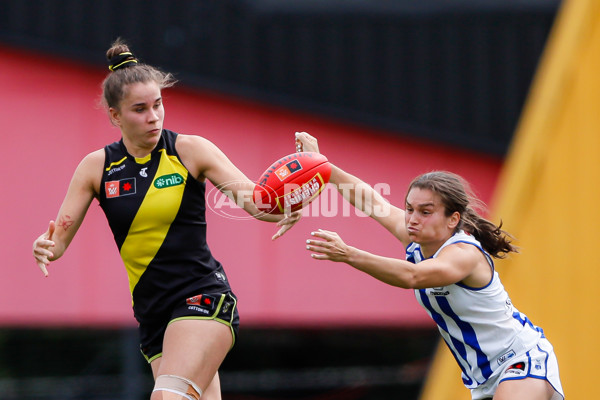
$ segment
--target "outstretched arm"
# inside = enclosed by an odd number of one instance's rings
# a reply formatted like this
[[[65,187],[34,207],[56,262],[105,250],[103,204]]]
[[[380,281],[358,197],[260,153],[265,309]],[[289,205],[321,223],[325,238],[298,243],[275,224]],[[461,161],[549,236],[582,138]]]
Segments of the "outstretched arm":
[[[279,228],[272,238],[273,240],[281,236],[293,226],[301,217],[301,212],[295,212],[289,215],[278,215],[266,214],[257,208],[253,200],[253,192],[255,184],[240,170],[229,159],[218,147],[208,140],[199,136],[187,135],[179,135],[177,141],[177,149],[188,170],[198,179],[208,179],[215,186],[253,217],[259,220],[270,222],[276,222]]]
[[[390,203],[378,192],[370,185],[363,181],[359,178],[343,170],[335,165],[331,164],[332,168],[331,176],[329,182],[335,186],[338,191],[350,204],[375,220],[379,223],[406,246],[410,243],[404,220],[404,210],[395,206]],[[316,138],[305,132],[296,132],[296,150],[303,151],[319,152],[318,142]]]
[[[409,289],[416,289],[445,286],[462,281],[474,287],[481,287],[488,283],[491,278],[491,269],[481,252],[474,246],[467,244],[453,244],[443,249],[437,257],[425,260],[416,265],[408,261],[394,258],[379,256],[346,244],[337,233],[323,230],[319,230],[311,233],[312,237],[307,242],[306,248],[315,260],[327,260],[337,262],[343,262],[383,282],[393,286]]]
[[[44,274],[48,276],[47,266],[53,261],[61,257],[74,237],[82,222],[93,198],[98,193],[104,159],[104,150],[99,150],[85,157],[78,166],[73,176],[66,194],[55,221],[53,220],[49,222],[48,230],[37,238],[33,244],[33,255],[37,264]]]

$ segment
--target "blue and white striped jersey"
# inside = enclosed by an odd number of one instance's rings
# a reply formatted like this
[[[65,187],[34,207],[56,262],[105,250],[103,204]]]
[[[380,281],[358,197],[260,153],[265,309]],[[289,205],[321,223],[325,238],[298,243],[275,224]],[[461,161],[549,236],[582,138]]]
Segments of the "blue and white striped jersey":
[[[479,288],[468,287],[460,282],[448,286],[414,290],[419,303],[424,307],[436,323],[441,334],[462,370],[462,378],[466,387],[472,389],[483,383],[513,357],[524,353],[534,346],[543,335],[542,329],[532,324],[527,317],[514,307],[495,270],[491,256],[484,251],[479,241],[463,231],[459,231],[444,243],[432,258],[437,256],[444,247],[457,243],[468,243],[478,248],[486,257],[493,272],[493,277],[485,287]],[[406,259],[416,264],[424,259],[419,245],[411,242],[406,251]]]

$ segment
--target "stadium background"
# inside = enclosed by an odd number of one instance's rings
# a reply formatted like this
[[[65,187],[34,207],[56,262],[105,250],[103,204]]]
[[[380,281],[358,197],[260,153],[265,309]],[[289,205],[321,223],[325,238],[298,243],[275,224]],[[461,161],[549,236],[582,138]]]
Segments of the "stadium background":
[[[581,306],[588,295],[593,296],[597,261],[570,248],[593,249],[594,223],[600,220],[596,209],[598,168],[597,99],[598,1],[555,1],[432,1],[418,5],[408,1],[182,1],[171,4],[155,1],[0,1],[0,106],[6,142],[1,150],[5,182],[1,198],[3,267],[0,282],[0,391],[5,399],[146,399],[152,380],[138,352],[125,273],[100,210],[94,205],[66,255],[51,266],[50,277],[44,280],[30,257],[31,242],[55,215],[75,167],[84,154],[120,137],[97,104],[100,83],[105,74],[103,53],[114,38],[124,36],[143,60],[175,73],[181,83],[166,92],[166,128],[201,135],[215,142],[250,178],[258,177],[270,162],[293,151],[293,131],[305,130],[318,136],[323,152],[334,162],[372,184],[390,185],[385,197],[401,205],[406,185],[415,174],[434,169],[448,169],[464,175],[510,231],[514,231],[525,253],[499,267],[515,303],[547,330],[559,356],[564,387],[574,399],[592,391],[591,361],[598,352],[592,336],[599,324],[593,310]],[[274,227],[249,220],[209,212],[209,244],[226,268],[240,300],[243,323],[240,340],[221,369],[225,399],[305,399],[469,398],[443,348],[434,359],[438,335],[409,292],[390,288],[342,265],[313,263],[301,249],[310,230],[324,228],[340,231],[347,241],[384,255],[401,257],[404,250],[364,216],[357,215],[328,190],[307,212],[300,225],[276,242],[269,241]]]

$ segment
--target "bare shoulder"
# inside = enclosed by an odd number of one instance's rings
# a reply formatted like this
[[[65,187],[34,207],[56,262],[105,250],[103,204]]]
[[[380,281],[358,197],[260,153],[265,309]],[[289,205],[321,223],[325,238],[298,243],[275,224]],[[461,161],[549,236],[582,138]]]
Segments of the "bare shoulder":
[[[90,165],[103,167],[105,159],[105,153],[104,149],[99,149],[97,150],[92,152],[86,155],[82,161],[82,163],[86,162],[86,165]]]
[[[178,134],[176,141],[176,145],[178,152],[180,149],[185,150],[185,147],[191,147],[200,148],[205,147],[214,146],[211,141],[201,136],[195,135],[182,134]]]
[[[471,244],[465,243],[455,243],[444,248],[437,257],[451,262],[454,267],[462,271],[465,275],[462,281],[465,284],[472,287],[482,287],[488,284],[492,276],[492,269],[483,252],[477,247]]]
[[[102,171],[104,167],[105,157],[104,149],[99,149],[88,154],[82,159],[78,166],[73,179],[77,179],[81,185],[87,186],[91,188],[95,194],[99,194],[99,189],[102,176]]]
[[[104,166],[105,158],[105,154],[104,149],[99,149],[88,154],[84,157],[77,168],[79,170],[83,173],[88,174],[97,175],[101,175],[101,172]]]
[[[203,137],[195,135],[178,134],[176,142],[176,149],[184,165],[192,174],[194,176],[199,179],[203,178],[204,172],[217,162],[216,161],[215,157],[221,153],[217,146],[207,139]]]
[[[178,134],[176,142],[176,149],[182,159],[189,161],[198,158],[204,158],[213,152],[216,147],[212,142],[202,136]]]
[[[479,248],[472,244],[466,243],[455,243],[445,247],[439,254],[438,257],[450,257],[454,259],[459,260],[463,262],[467,262],[476,263],[485,258],[485,257]]]

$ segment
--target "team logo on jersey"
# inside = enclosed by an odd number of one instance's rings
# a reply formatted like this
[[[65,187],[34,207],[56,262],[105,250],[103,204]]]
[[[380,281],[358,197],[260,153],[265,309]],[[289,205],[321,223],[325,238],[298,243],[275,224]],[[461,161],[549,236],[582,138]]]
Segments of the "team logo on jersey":
[[[124,179],[115,181],[109,181],[105,182],[105,186],[106,198],[113,198],[122,196],[131,195],[136,193],[136,178],[128,178]]]
[[[157,189],[161,189],[180,185],[184,183],[184,178],[178,173],[174,173],[172,174],[164,175],[159,177],[154,180],[154,185]]]
[[[232,303],[228,301],[225,301],[222,306],[221,308],[221,312],[223,313],[227,313],[232,305]]]
[[[298,160],[294,160],[290,162],[281,167],[275,171],[276,176],[282,181],[286,179],[286,177],[287,177],[297,171],[302,170],[302,166]]]
[[[227,281],[227,280],[224,274],[220,272],[215,272],[215,275],[216,279],[220,280],[221,281]]]

